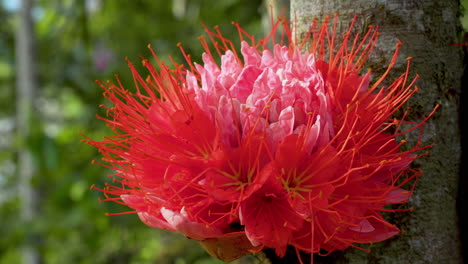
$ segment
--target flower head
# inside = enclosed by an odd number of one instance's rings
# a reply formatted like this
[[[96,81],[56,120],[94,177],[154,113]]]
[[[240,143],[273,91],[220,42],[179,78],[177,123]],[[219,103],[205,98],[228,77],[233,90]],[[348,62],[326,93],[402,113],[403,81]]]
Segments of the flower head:
[[[114,105],[108,109],[108,118],[103,118],[116,134],[101,141],[86,140],[101,151],[107,166],[115,170],[114,183],[103,190],[111,200],[132,207],[143,222],[152,227],[178,231],[190,238],[201,241],[228,241],[231,237],[240,240],[243,254],[266,247],[275,249],[279,256],[284,255],[288,244],[309,253],[340,250],[356,244],[382,241],[399,233],[399,229],[384,219],[382,211],[396,211],[386,205],[405,203],[411,195],[417,178],[421,173],[407,166],[419,156],[416,152],[428,148],[419,142],[403,151],[399,149],[407,142],[396,140],[399,136],[422,127],[426,120],[416,123],[392,117],[417,90],[407,71],[391,82],[386,79],[397,59],[399,44],[383,76],[371,78],[371,71],[362,73],[362,69],[377,40],[378,30],[372,27],[364,37],[353,36],[351,29],[339,40],[334,27],[330,28],[327,18],[321,26],[313,24],[306,40],[298,45],[294,43],[287,23],[280,19],[266,38],[257,41],[237,26],[241,40],[240,52],[217,30],[207,30],[211,46],[205,38],[199,38],[205,50],[202,64],[192,63],[190,56],[181,50],[187,61],[188,68],[175,63],[170,67],[158,59],[152,48],[155,64],[143,58],[143,65],[148,69],[149,77],[143,78],[129,62],[136,88],[130,92],[119,83],[100,83],[106,96]],[[289,44],[277,43],[274,36],[281,27]],[[225,261],[240,256],[237,252],[225,257],[217,255]],[[402,124],[411,125],[410,129],[402,130]]]

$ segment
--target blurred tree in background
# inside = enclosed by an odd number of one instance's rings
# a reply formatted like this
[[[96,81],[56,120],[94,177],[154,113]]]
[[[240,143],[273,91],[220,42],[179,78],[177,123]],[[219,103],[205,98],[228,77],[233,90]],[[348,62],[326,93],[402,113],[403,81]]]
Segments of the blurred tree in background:
[[[151,57],[146,45],[150,44],[165,61],[170,53],[180,64],[184,61],[176,44],[180,42],[195,61],[201,61],[202,48],[196,38],[204,33],[201,21],[209,27],[217,25],[228,38],[237,39],[237,31],[230,21],[237,21],[247,30],[259,36],[262,31],[261,15],[267,10],[261,0],[233,0],[219,1],[197,0],[172,0],[164,1],[142,0],[41,0],[33,1],[32,17],[34,22],[37,75],[37,92],[34,98],[33,111],[28,138],[22,139],[15,132],[15,79],[22,78],[15,69],[15,32],[18,28],[20,0],[2,0],[0,4],[0,85],[0,264],[22,263],[20,247],[24,241],[30,242],[40,256],[42,263],[176,263],[223,263],[208,256],[197,243],[174,233],[152,229],[143,224],[135,214],[106,217],[105,212],[114,213],[129,211],[126,207],[111,203],[98,203],[101,192],[89,190],[92,183],[102,187],[107,180],[105,175],[112,173],[99,166],[90,164],[91,160],[100,158],[96,149],[79,143],[82,138],[78,131],[96,139],[110,132],[103,123],[95,118],[96,112],[101,115],[105,114],[98,106],[104,102],[101,89],[93,80],[113,80],[116,73],[127,88],[132,89],[133,81],[125,59],[126,55],[137,65],[141,65],[139,55]],[[23,197],[18,196],[17,154],[25,148],[32,153],[35,171],[30,185],[36,193],[37,213],[31,221],[23,221],[19,215]],[[254,258],[245,258],[235,263],[255,263]]]

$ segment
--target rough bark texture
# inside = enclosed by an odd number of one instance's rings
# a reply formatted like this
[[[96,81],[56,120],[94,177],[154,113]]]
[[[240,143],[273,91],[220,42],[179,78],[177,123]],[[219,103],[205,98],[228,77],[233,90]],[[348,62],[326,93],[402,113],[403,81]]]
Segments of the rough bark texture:
[[[27,146],[27,140],[30,134],[31,127],[30,127],[33,108],[33,102],[36,90],[35,65],[34,54],[33,50],[34,44],[34,36],[33,21],[31,12],[33,0],[22,0],[18,20],[18,27],[16,31],[16,74],[17,82],[16,105],[17,125],[16,129],[19,142],[18,161],[17,165],[18,181],[18,195],[21,203],[20,214],[20,220],[28,227],[37,215],[35,203],[37,196],[31,184],[31,180],[35,172],[35,168],[32,155]],[[28,229],[22,247],[21,252],[24,264],[35,264],[40,263],[38,251],[33,243],[34,238],[32,238]]]
[[[427,144],[435,143],[428,156],[422,158],[414,164],[423,169],[424,175],[419,181],[414,195],[408,206],[414,207],[414,212],[393,214],[391,221],[406,232],[390,240],[373,245],[370,254],[354,249],[332,254],[328,259],[338,263],[462,263],[462,256],[459,225],[456,204],[461,152],[460,146],[459,101],[461,90],[461,80],[463,72],[463,49],[450,44],[459,43],[461,27],[458,19],[459,1],[375,0],[348,0],[336,1],[314,0],[291,0],[291,18],[296,17],[298,24],[296,36],[300,38],[308,28],[313,17],[320,18],[338,12],[340,17],[340,31],[344,32],[355,13],[361,15],[356,27],[364,32],[368,24],[380,26],[381,36],[368,66],[376,72],[382,71],[386,66],[393,53],[398,38],[403,42],[400,56],[402,64],[393,71],[401,73],[406,57],[413,56],[411,72],[422,76],[418,83],[420,91],[409,103],[413,110],[409,120],[419,120],[430,112],[437,103],[442,106],[425,127],[423,141]],[[414,141],[416,137],[408,139]]]

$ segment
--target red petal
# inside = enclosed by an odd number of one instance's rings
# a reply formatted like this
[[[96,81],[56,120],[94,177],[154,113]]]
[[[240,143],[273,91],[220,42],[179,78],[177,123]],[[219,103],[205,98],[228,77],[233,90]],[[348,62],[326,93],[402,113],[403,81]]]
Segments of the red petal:
[[[254,246],[258,245],[262,245],[270,248],[274,248],[279,256],[284,256],[287,245],[291,239],[293,231],[298,230],[302,225],[304,221],[303,217],[296,213],[287,200],[286,194],[276,180],[270,180],[265,185],[246,200],[241,203],[240,214],[241,224],[245,225],[245,231],[247,236]]]

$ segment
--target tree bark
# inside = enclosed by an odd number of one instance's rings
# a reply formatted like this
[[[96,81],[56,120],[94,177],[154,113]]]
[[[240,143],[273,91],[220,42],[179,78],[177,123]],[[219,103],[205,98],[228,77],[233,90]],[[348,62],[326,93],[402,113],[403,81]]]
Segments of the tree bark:
[[[392,222],[405,231],[393,239],[373,245],[370,254],[352,249],[332,254],[329,258],[334,263],[462,263],[462,256],[459,225],[456,204],[461,152],[460,143],[459,107],[463,69],[463,53],[462,48],[450,44],[459,43],[461,28],[458,18],[459,8],[459,0],[446,1],[428,0],[424,1],[408,0],[352,0],[335,1],[313,0],[291,0],[291,20],[297,19],[296,37],[301,38],[307,31],[313,18],[321,19],[337,12],[340,17],[338,32],[344,32],[355,13],[360,14],[356,29],[365,31],[369,24],[380,26],[381,36],[369,64],[373,71],[379,73],[388,65],[398,39],[403,42],[400,55],[400,66],[393,70],[399,74],[403,71],[406,57],[413,56],[411,72],[422,76],[417,83],[421,91],[408,103],[414,114],[407,119],[416,121],[427,115],[436,104],[442,106],[426,125],[423,138],[425,144],[436,143],[430,150],[430,155],[415,162],[415,166],[421,167],[424,173],[410,202],[410,206],[414,208],[414,212],[393,214]],[[415,142],[417,135],[407,140]]]
[[[27,145],[31,129],[30,125],[33,111],[33,104],[36,88],[36,74],[34,54],[34,35],[33,20],[31,12],[32,6],[32,0],[21,0],[21,8],[18,15],[18,26],[16,32],[16,82],[17,86],[16,101],[17,134],[19,141],[18,161],[17,165],[18,181],[18,194],[21,206],[20,211],[20,220],[24,223],[26,227],[30,227],[33,220],[37,216],[35,202],[37,196],[31,182],[33,176],[35,172],[35,167],[32,154]],[[34,238],[29,230],[25,230],[25,238],[21,250],[24,264],[38,264],[40,260],[38,252],[34,244]]]

